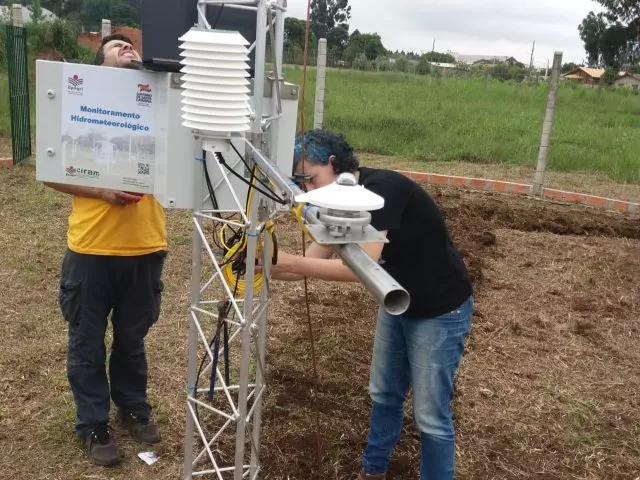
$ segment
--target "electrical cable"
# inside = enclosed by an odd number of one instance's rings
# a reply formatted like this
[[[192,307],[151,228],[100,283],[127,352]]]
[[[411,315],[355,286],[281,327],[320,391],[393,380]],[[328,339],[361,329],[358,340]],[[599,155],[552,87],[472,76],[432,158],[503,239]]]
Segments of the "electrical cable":
[[[245,275],[246,259],[247,233],[245,233],[240,239],[236,239],[235,243],[229,245],[225,236],[226,225],[223,225],[220,230],[220,236],[219,240],[226,252],[224,257],[225,265],[222,269],[222,275],[227,282],[234,285],[240,295],[244,295],[246,288],[246,281],[240,277]],[[272,220],[268,220],[264,226],[272,243],[274,254],[272,258],[272,263],[277,261],[277,240],[275,234],[275,225]],[[247,205],[246,212],[249,213],[254,190],[260,191],[254,184],[257,166],[254,166],[251,170],[251,179],[249,183],[249,191],[247,197]],[[254,273],[253,288],[261,291],[264,279],[261,272]],[[231,261],[231,259],[242,251],[242,254],[239,261]],[[260,243],[258,248],[264,248],[264,244]],[[252,260],[257,263],[257,250],[256,252],[256,257]]]
[[[226,161],[224,157],[220,152],[215,152],[216,157],[220,163],[222,165],[233,175],[244,183],[249,185],[249,182],[241,175],[232,168]],[[271,190],[267,187],[270,191],[270,194],[254,185],[253,188],[268,198],[279,204],[285,205],[287,202],[280,198]]]
[[[224,3],[219,6],[219,9],[213,23],[212,22],[211,28],[212,30],[215,29],[218,23],[219,22],[225,6],[225,4]]]
[[[314,387],[312,393],[315,405],[316,451],[316,455],[317,471],[321,471],[321,459],[320,428],[318,398],[318,378],[314,334],[311,317],[308,290],[308,281],[306,275],[303,279],[304,283],[304,289],[306,313],[311,350],[313,373],[313,383]],[[302,149],[302,174],[304,174],[305,145],[304,140],[305,131],[304,127],[305,101],[306,84],[308,65],[308,51],[310,31],[311,0],[307,0],[307,12],[305,30],[305,40],[303,60],[303,70],[301,90],[301,96],[299,116],[300,122],[300,141]],[[306,256],[305,233],[306,228],[301,228],[302,244],[302,251],[303,257]],[[302,217],[302,208],[294,209],[294,215],[299,216],[299,221],[303,226],[304,220]]]
[[[233,143],[231,145],[234,151],[241,160],[247,170],[251,170],[245,159],[240,153],[237,149]],[[277,197],[277,195],[263,180],[258,177],[256,177],[256,178],[261,185],[265,188],[275,197]],[[280,200],[281,205],[286,203],[284,200]]]

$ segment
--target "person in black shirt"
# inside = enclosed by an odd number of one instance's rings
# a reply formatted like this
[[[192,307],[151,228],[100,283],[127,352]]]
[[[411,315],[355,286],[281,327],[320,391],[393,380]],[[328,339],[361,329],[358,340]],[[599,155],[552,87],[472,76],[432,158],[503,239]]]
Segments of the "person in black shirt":
[[[388,239],[389,243],[364,243],[360,246],[407,290],[411,298],[410,306],[403,315],[391,315],[381,308],[378,313],[369,384],[372,407],[367,445],[362,456],[361,479],[384,479],[392,451],[397,443],[402,428],[405,396],[412,386],[414,422],[421,434],[421,453],[420,470],[421,480],[453,480],[455,467],[455,437],[451,404],[454,388],[454,379],[464,351],[464,341],[470,330],[473,307],[472,285],[461,255],[454,245],[438,206],[422,188],[404,175],[390,170],[361,167],[349,145],[342,135],[324,130],[310,130],[295,141],[294,174],[303,177],[302,186],[308,191],[331,184],[340,173],[349,172],[354,174],[359,184],[384,198],[384,207],[371,212],[371,225]],[[358,281],[357,277],[339,258],[333,259],[331,250],[314,242],[309,246],[305,257],[279,252],[277,264],[272,267],[271,274],[273,279],[296,280],[309,277],[332,281]]]

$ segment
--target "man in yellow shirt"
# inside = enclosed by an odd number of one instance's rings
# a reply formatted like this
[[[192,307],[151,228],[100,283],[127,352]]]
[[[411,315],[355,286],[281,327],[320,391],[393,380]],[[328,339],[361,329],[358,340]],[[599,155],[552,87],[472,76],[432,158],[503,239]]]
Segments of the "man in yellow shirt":
[[[133,438],[144,443],[155,443],[161,440],[158,429],[151,419],[151,408],[147,401],[147,383],[148,375],[144,339],[150,328],[159,318],[163,283],[161,279],[167,246],[167,239],[164,210],[153,196],[96,188],[46,183],[52,188],[72,195],[72,211],[68,221],[67,249],[63,258],[59,295],[60,308],[69,330],[67,373],[76,406],[76,434],[83,441],[90,459],[97,465],[115,465],[122,459],[109,430],[110,398],[118,408],[118,420],[126,427]],[[103,39],[95,63],[106,67],[137,68],[140,57],[127,37],[116,34]],[[113,327],[113,340],[107,376],[105,338],[109,314]]]

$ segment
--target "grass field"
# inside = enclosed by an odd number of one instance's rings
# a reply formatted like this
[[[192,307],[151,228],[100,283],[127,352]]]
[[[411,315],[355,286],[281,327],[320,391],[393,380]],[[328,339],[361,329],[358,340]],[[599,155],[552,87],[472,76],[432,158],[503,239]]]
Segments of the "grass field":
[[[343,132],[358,151],[428,161],[460,161],[483,164],[509,164],[535,166],[548,90],[548,85],[532,86],[478,79],[428,77],[393,73],[379,73],[329,69],[326,82],[325,127]],[[549,169],[557,171],[581,171],[603,174],[619,182],[640,183],[640,134],[640,97],[627,91],[612,92],[593,89],[564,87],[558,92],[556,117],[549,160]],[[312,127],[315,87],[315,70],[309,68],[305,98],[305,128]],[[0,97],[0,137],[9,135],[10,126],[7,94]],[[300,67],[286,67],[287,80],[299,84],[303,78]],[[6,75],[0,71],[0,92],[7,92]],[[35,95],[31,94],[32,111],[35,107]]]
[[[460,160],[482,163],[499,163],[535,165],[548,93],[548,85],[530,86],[477,79],[453,78],[448,79],[389,73],[374,73],[332,69],[327,72],[325,99],[325,126],[345,133],[358,151],[372,153],[442,161]],[[592,89],[566,87],[559,90],[549,163],[549,168],[556,170],[600,172],[618,181],[640,183],[640,134],[640,97],[624,91],[610,92]],[[313,126],[313,101],[315,89],[315,71],[311,68],[308,72],[306,100],[306,126]],[[286,70],[287,80],[297,83],[302,81],[302,69],[291,67]]]

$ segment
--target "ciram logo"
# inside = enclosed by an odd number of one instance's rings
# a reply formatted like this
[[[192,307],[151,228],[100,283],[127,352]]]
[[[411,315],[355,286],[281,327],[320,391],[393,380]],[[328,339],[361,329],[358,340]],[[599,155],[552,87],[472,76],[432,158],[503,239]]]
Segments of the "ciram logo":
[[[82,86],[84,82],[83,79],[76,74],[72,76],[68,77],[68,83],[67,88],[69,94],[78,95],[83,95],[83,88]]]
[[[136,100],[137,104],[143,106],[147,106],[151,105],[152,101],[152,90],[150,84],[143,84],[141,83],[137,85]]]
[[[83,168],[77,168],[73,166],[67,166],[65,169],[66,176],[70,176],[86,178],[97,178],[101,175],[99,171]]]

